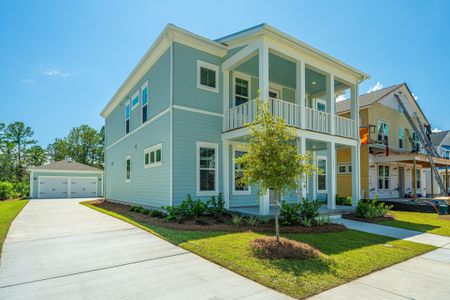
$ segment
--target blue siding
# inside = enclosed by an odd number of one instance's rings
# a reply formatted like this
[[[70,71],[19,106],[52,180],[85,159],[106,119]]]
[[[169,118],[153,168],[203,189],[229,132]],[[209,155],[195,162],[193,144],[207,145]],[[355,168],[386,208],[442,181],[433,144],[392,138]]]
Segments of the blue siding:
[[[107,150],[105,179],[106,181],[106,197],[111,200],[157,207],[170,204],[169,194],[170,188],[169,184],[170,178],[170,140],[169,136],[170,120],[170,113],[168,112],[153,122],[146,125],[117,144],[112,146]],[[151,168],[144,168],[144,149],[160,143],[162,143],[162,166]],[[125,183],[125,159],[127,155],[131,155],[131,182]]]
[[[211,196],[197,196],[197,159],[196,154],[197,146],[197,142],[217,143],[219,148],[219,158],[218,162],[219,176],[219,192],[222,192],[222,149],[221,145],[222,119],[223,118],[176,109],[173,112],[174,121],[173,134],[174,145],[173,158],[173,191],[174,205],[179,205],[188,193],[194,198],[199,198],[206,201]]]
[[[174,104],[218,113],[222,113],[223,109],[222,105],[223,101],[222,94],[222,74],[220,66],[222,62],[221,58],[178,43],[174,43]],[[219,89],[218,93],[201,89],[197,87],[197,60],[199,60],[219,66],[219,79],[218,81]]]
[[[146,74],[141,78],[136,86],[129,92],[127,97],[120,102],[114,109],[106,119],[106,141],[108,146],[120,138],[125,134],[125,115],[124,111],[125,107],[124,103],[135,94],[134,93],[148,80],[148,120],[150,119],[165,109],[169,107],[170,99],[170,48],[164,52],[164,53]],[[131,111],[130,124],[130,131],[139,127],[142,123],[141,103],[141,98],[140,98],[139,106]]]

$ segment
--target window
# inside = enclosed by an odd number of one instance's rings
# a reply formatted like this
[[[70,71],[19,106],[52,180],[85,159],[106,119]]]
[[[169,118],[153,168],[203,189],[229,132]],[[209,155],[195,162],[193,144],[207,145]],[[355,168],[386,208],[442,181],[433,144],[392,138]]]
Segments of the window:
[[[234,168],[234,177],[233,184],[234,182],[233,194],[249,194],[250,192],[250,187],[246,184],[241,181],[241,179],[243,175],[244,166],[240,165],[235,162],[236,159],[241,157],[248,152],[237,150],[235,150],[234,153],[233,170]]]
[[[270,88],[269,91],[269,98],[280,99],[280,91],[276,90],[277,89]]]
[[[350,164],[348,164],[347,169],[348,173],[352,173],[352,165]]]
[[[417,134],[416,136],[416,132],[413,132],[412,135],[412,141],[413,139],[412,148],[413,152],[419,152],[420,149]]]
[[[145,123],[147,120],[148,116],[147,116],[148,98],[148,82],[147,82],[143,84],[141,88],[142,109],[142,123]]]
[[[327,188],[327,163],[326,158],[319,158],[317,161],[317,165],[318,169],[317,178],[318,191],[322,192],[326,192]]]
[[[126,156],[125,167],[125,182],[131,182],[131,155],[127,155],[129,156]]]
[[[130,101],[128,100],[125,104],[125,130],[127,135],[130,131],[130,116],[131,112],[130,107]]]
[[[249,80],[247,79],[240,78],[236,77],[235,80],[235,106],[236,106],[240,105],[249,101]]]
[[[388,190],[389,188],[389,166],[384,166],[380,165],[379,167],[378,165],[378,189],[381,190]]]
[[[163,165],[162,164],[162,144],[158,144],[149,148],[144,149],[144,167],[147,168],[155,167]]]
[[[338,165],[338,173],[342,174],[347,173],[347,166],[345,165]]]
[[[443,150],[443,157],[446,159],[450,159],[450,150]]]
[[[383,121],[381,121],[379,120],[377,124],[378,134],[378,140],[379,142],[388,143],[389,133],[389,124]]]
[[[416,169],[416,188],[419,189],[421,188],[421,169]]]
[[[217,169],[218,165],[217,161],[218,157],[218,144],[205,143],[197,142],[197,167],[198,165],[197,174],[197,194],[209,195],[213,195],[217,194],[218,190],[218,173]]]
[[[316,109],[317,111],[326,112],[326,110],[327,102],[325,100],[321,99],[316,99]]]
[[[197,87],[203,89],[208,90],[214,92],[218,92],[218,76],[219,70],[218,66],[198,60],[197,63]]]
[[[397,110],[401,115],[403,113],[403,109],[401,105],[398,103],[397,106]]]
[[[404,148],[404,128],[400,127],[398,129],[398,138],[399,148]]]
[[[131,102],[131,109],[134,110],[139,104],[139,91],[136,91],[131,98],[132,99]]]

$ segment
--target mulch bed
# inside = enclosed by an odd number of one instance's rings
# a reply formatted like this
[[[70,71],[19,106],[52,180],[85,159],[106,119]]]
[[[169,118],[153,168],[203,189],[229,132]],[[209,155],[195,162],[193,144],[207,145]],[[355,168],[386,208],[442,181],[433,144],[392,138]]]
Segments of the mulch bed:
[[[297,241],[284,238],[280,237],[279,242],[277,242],[276,237],[265,237],[261,238],[257,238],[249,243],[259,258],[270,259],[306,259],[319,257],[320,253],[319,251],[308,244]]]
[[[362,218],[357,216],[356,213],[350,213],[346,214],[343,214],[342,217],[343,218],[351,220],[364,222],[371,223],[379,223],[379,222],[395,220],[395,218],[393,215],[389,215],[378,217],[371,219]]]
[[[450,215],[439,215],[440,220],[441,219],[450,221]]]
[[[172,229],[187,231],[211,231],[234,232],[244,232],[248,231],[259,232],[272,232],[275,230],[274,221],[270,220],[268,224],[261,224],[256,226],[238,225],[232,224],[231,217],[230,215],[224,215],[221,220],[217,220],[213,217],[209,216],[205,216],[201,217],[202,224],[198,223],[193,219],[184,220],[181,224],[176,222],[170,222],[162,218],[156,218],[140,213],[128,211],[131,206],[102,200],[88,202],[93,205],[131,218],[141,223]],[[305,227],[299,226],[281,226],[280,231],[283,233],[316,233],[337,232],[346,230],[345,226],[341,224],[329,224],[322,226]]]

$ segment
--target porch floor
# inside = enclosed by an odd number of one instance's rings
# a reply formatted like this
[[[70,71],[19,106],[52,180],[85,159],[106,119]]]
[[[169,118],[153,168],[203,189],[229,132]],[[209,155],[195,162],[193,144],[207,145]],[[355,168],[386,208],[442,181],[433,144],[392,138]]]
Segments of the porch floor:
[[[319,209],[319,214],[322,215],[338,215],[344,213],[349,213],[355,211],[355,208],[350,206],[341,206],[337,205],[335,209],[329,209],[326,205],[322,205]],[[256,206],[251,206],[237,207],[229,208],[228,211],[233,212],[235,212],[243,215],[252,216],[259,216],[259,206],[255,205]],[[269,216],[274,216],[274,207],[270,206],[269,212]]]

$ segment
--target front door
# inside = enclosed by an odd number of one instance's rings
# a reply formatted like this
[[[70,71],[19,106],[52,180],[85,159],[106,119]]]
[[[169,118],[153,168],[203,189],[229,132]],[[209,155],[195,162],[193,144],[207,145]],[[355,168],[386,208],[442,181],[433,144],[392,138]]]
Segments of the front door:
[[[404,167],[399,167],[399,186],[399,198],[404,198],[405,196],[405,184],[404,171]]]

